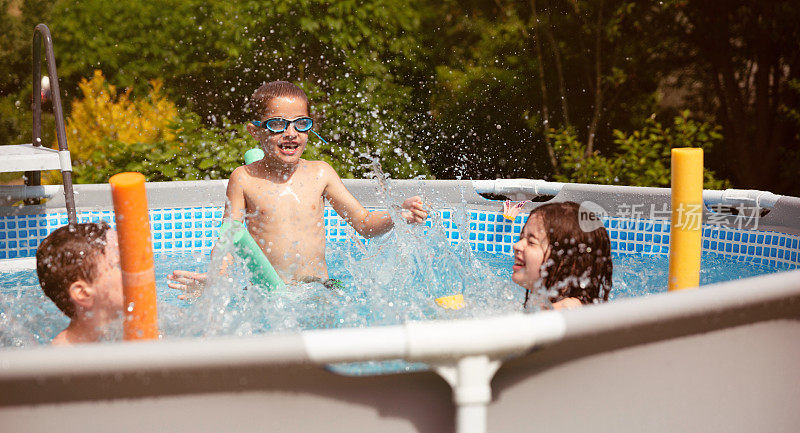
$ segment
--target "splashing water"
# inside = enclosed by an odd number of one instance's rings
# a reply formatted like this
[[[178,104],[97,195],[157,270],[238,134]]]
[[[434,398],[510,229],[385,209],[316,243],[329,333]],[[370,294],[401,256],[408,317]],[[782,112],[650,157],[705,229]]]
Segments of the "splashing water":
[[[222,237],[212,258],[201,254],[157,255],[159,327],[165,338],[192,338],[224,335],[239,336],[310,329],[393,325],[409,321],[463,318],[498,315],[521,310],[524,290],[510,281],[511,257],[472,252],[468,242],[469,217],[465,200],[460,203],[444,202],[434,194],[420,193],[430,208],[428,226],[405,224],[396,205],[408,197],[397,197],[376,160],[371,163],[377,191],[395,223],[395,230],[364,243],[348,225],[351,242],[328,242],[326,258],[332,277],[343,281],[343,288],[330,289],[319,283],[291,283],[288,293],[270,293],[251,285],[244,264],[240,261],[231,266],[226,276],[219,273],[221,258],[234,251],[231,240]],[[34,271],[4,273],[0,283],[0,347],[25,347],[46,344],[68,324],[68,320],[41,291]],[[613,254],[614,272],[611,299],[657,293],[666,290],[667,257]],[[774,269],[704,253],[700,284],[704,284],[779,271]],[[178,300],[176,291],[166,288],[165,276],[175,268],[202,272],[209,268],[209,280],[201,297],[191,301]],[[435,304],[434,298],[459,293],[464,295],[466,306],[460,310],[443,309]],[[447,239],[443,210],[453,212],[452,222],[459,232],[459,242]],[[118,341],[121,337],[121,320],[116,320],[104,335],[104,341]],[[537,293],[531,305],[545,304],[546,293]],[[408,369],[414,366],[398,364],[396,369]]]
[[[400,324],[409,321],[487,316],[520,310],[524,291],[510,281],[508,276],[475,259],[466,241],[452,245],[446,234],[440,209],[452,209],[452,204],[436,203],[436,198],[431,196],[430,227],[406,224],[396,206],[387,206],[396,228],[387,234],[365,243],[356,236],[354,229],[347,227],[352,242],[329,244],[328,260],[331,276],[344,282],[344,288],[332,290],[319,283],[291,283],[288,293],[270,293],[247,284],[249,280],[243,263],[238,263],[225,277],[211,271],[203,295],[187,307],[170,306],[165,332],[170,336],[252,335],[260,333],[336,327],[358,327]],[[378,191],[384,204],[400,203],[405,197],[395,197],[388,180],[375,159],[370,163]],[[463,293],[467,306],[460,310],[443,309],[433,299]],[[234,251],[230,241],[222,238],[207,269],[219,269],[221,258]],[[455,210],[460,229],[466,230],[467,212],[463,201],[461,207]],[[465,231],[460,239],[469,239]]]

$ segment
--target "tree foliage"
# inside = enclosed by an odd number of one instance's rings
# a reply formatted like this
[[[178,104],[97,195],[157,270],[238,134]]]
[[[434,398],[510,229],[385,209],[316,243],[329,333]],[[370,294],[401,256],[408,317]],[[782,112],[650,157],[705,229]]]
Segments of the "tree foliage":
[[[391,175],[406,177],[427,173],[425,162],[413,133],[403,126],[414,122],[414,115],[425,109],[417,87],[404,81],[417,74],[421,50],[413,36],[420,28],[418,5],[398,2],[366,1],[331,2],[316,0],[272,3],[268,6],[258,1],[232,2],[188,0],[170,0],[157,4],[88,0],[79,3],[62,1],[54,5],[52,26],[62,48],[63,76],[74,82],[97,67],[109,73],[109,79],[142,95],[145,80],[160,77],[165,79],[165,89],[170,98],[201,115],[207,123],[219,125],[223,118],[236,122],[251,120],[254,115],[247,107],[247,98],[265,81],[284,79],[298,83],[309,95],[313,109],[319,118],[318,129],[336,145],[318,152],[319,157],[346,160],[345,175],[363,173],[361,154],[380,156]]]
[[[733,2],[614,0],[481,0],[429,2],[421,0],[296,0],[292,2],[169,0],[160,3],[50,0],[0,0],[0,112],[13,118],[0,118],[0,141],[11,142],[27,136],[30,94],[30,36],[35,23],[45,20],[52,28],[66,109],[72,100],[83,96],[78,83],[98,69],[131,100],[146,99],[154,79],[163,80],[162,94],[180,108],[176,122],[196,122],[197,133],[184,136],[204,143],[205,132],[223,137],[253,117],[247,98],[262,82],[279,79],[295,82],[309,93],[317,130],[333,144],[309,146],[306,156],[331,161],[343,176],[362,176],[367,170],[364,156],[377,156],[392,177],[530,177],[612,182],[618,178],[633,184],[663,184],[664,151],[677,130],[675,124],[657,128],[652,117],[670,120],[690,108],[693,117],[685,121],[717,131],[714,125],[721,126],[722,139],[711,139],[706,161],[720,179],[729,178],[735,187],[764,189],[800,195],[792,174],[800,170],[800,126],[791,116],[800,106],[800,94],[791,88],[800,78],[800,11],[791,0]],[[619,178],[618,164],[632,164],[634,154],[645,154],[652,173],[633,165]],[[659,140],[648,138],[659,133],[667,134]],[[634,137],[647,130],[647,139]],[[218,138],[217,150],[227,138]]]
[[[31,87],[30,79],[31,73],[31,48],[33,29],[37,24],[48,20],[51,1],[47,0],[0,0],[0,97],[11,95],[22,96],[20,92],[26,92],[29,96]]]
[[[171,138],[166,140],[163,133],[155,142],[140,142],[126,143],[106,137],[101,142],[98,150],[84,163],[75,165],[75,175],[80,183],[105,183],[114,174],[125,171],[135,171],[143,173],[148,181],[223,179],[228,177],[235,168],[243,164],[243,155],[246,150],[253,147],[254,143],[246,138],[246,132],[244,126],[226,124],[221,127],[208,127],[203,125],[198,115],[188,112],[177,117],[167,125],[168,134]],[[104,160],[104,164],[96,164],[100,160]]]
[[[135,143],[150,144],[160,141],[173,141],[175,132],[168,127],[175,119],[178,113],[176,105],[165,98],[161,91],[162,84],[158,79],[150,82],[151,87],[146,97],[134,101],[131,97],[131,88],[119,94],[115,86],[107,83],[101,71],[95,70],[90,80],[82,80],[79,85],[83,95],[82,99],[73,100],[70,116],[67,120],[66,133],[71,152],[77,161],[87,161],[95,159],[95,163],[105,164],[109,162],[106,158],[110,152],[105,146],[110,143],[117,143],[127,145]]]
[[[628,133],[618,130],[613,130],[614,142],[617,146],[617,150],[613,155],[605,156],[595,149],[587,157],[586,144],[580,140],[572,127],[551,130],[547,133],[553,143],[560,166],[559,174],[554,175],[555,180],[563,182],[597,183],[614,185],[670,187],[670,170],[671,149],[678,147],[693,147],[703,149],[706,154],[723,140],[720,127],[691,120],[687,110],[674,118],[671,127],[665,127],[653,117],[647,119],[643,127]],[[717,179],[713,171],[707,168],[704,172],[704,187],[708,189],[722,189],[730,187],[729,181]]]
[[[793,175],[781,175],[800,171],[800,164],[788,165],[784,156],[800,147],[797,124],[780,115],[780,106],[800,107],[800,95],[792,90],[791,83],[800,78],[800,11],[796,1],[786,0],[763,1],[754,0],[713,2],[671,0],[666,2],[677,8],[676,18],[664,31],[684,36],[672,45],[669,53],[677,63],[684,63],[688,66],[676,74],[682,89],[692,89],[685,103],[692,103],[713,117],[724,128],[725,136],[719,154],[722,158],[717,164],[723,174],[731,177],[737,185],[800,194],[800,189]]]
[[[26,143],[30,143],[32,134],[32,114],[30,106],[32,89],[31,80],[32,71],[31,47],[33,30],[36,24],[47,19],[51,1],[45,0],[0,0],[0,145]],[[42,142],[49,143],[54,137],[54,122],[52,116],[45,112],[42,116]]]
[[[557,172],[559,167],[546,131],[552,128],[573,128],[585,145],[587,158],[596,149],[613,150],[612,125],[621,130],[641,125],[655,108],[653,93],[657,88],[661,64],[653,53],[660,44],[659,39],[648,35],[647,24],[664,19],[664,9],[656,6],[642,6],[630,1],[533,1],[525,3],[501,0],[493,2],[448,2],[444,8],[451,22],[441,31],[448,44],[459,48],[440,54],[445,64],[437,68],[438,89],[432,105],[445,125],[451,126],[444,135],[443,143],[456,139],[469,160],[485,162],[469,171],[472,176],[547,176]]]
[[[179,109],[162,94],[160,81],[153,79],[148,95],[137,97],[132,95],[130,88],[120,94],[115,86],[108,83],[101,71],[95,71],[92,80],[82,80],[79,85],[84,98],[73,100],[71,114],[67,121],[66,131],[74,161],[75,181],[82,183],[105,183],[115,173],[126,171],[141,171],[149,181],[218,179],[229,177],[232,171],[243,163],[244,151],[259,145],[250,136],[243,124],[234,124],[223,118],[220,126],[206,126],[196,113]],[[306,158],[327,160],[343,177],[354,177],[354,172],[348,168],[346,159],[335,158],[335,148],[312,139],[304,155]],[[53,172],[47,179],[52,182],[60,181],[60,176]]]

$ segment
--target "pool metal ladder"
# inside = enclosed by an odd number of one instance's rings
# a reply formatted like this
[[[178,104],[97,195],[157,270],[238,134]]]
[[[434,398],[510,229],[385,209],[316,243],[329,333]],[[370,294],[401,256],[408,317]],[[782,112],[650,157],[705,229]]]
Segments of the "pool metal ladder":
[[[54,53],[50,29],[44,24],[38,24],[35,28],[33,38],[33,93],[32,102],[33,120],[31,144],[6,145],[0,146],[0,172],[10,172],[25,171],[25,188],[31,190],[26,196],[45,196],[41,183],[41,170],[61,170],[66,207],[69,223],[73,224],[77,222],[72,179],[72,169],[71,158],[67,143]],[[41,85],[41,43],[44,42],[53,106],[59,150],[50,149],[41,145],[41,112],[42,108]],[[40,199],[31,197],[25,200],[25,204],[39,204]]]

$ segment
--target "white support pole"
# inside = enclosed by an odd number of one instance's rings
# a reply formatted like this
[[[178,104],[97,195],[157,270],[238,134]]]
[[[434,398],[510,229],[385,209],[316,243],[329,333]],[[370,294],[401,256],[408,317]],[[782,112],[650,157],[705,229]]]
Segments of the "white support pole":
[[[491,380],[501,364],[498,360],[490,360],[485,354],[460,358],[455,366],[441,366],[436,368],[437,373],[441,375],[453,388],[453,397],[456,408],[456,433],[485,433],[487,429],[487,407],[491,400]]]
[[[731,207],[745,206],[752,208],[764,208],[771,209],[782,196],[767,191],[753,190],[728,189],[724,190],[703,190],[703,199],[706,205],[714,205],[718,204]]]
[[[550,182],[538,179],[498,179],[494,180],[473,180],[472,183],[477,193],[488,193],[504,195],[514,200],[520,201],[543,195],[557,195],[565,184],[560,182]]]
[[[473,180],[472,185],[477,193],[487,193],[503,195],[511,199],[520,201],[543,195],[557,195],[567,183],[551,182],[538,179],[496,179],[494,180]],[[724,190],[703,190],[703,200],[707,206],[718,204],[731,207],[744,206],[771,209],[782,196],[767,191],[734,189]]]

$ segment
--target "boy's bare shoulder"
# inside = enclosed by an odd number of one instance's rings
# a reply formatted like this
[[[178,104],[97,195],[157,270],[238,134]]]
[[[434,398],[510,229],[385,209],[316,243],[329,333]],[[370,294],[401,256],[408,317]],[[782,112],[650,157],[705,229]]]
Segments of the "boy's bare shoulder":
[[[323,160],[303,160],[305,163],[309,165],[309,167],[314,168],[320,168],[331,169],[332,171],[332,166],[327,162]]]
[[[246,189],[255,182],[254,181],[253,169],[245,165],[236,168],[230,175],[227,185],[227,194],[229,198],[238,191],[242,191]]]
[[[320,160],[306,160],[305,162],[310,170],[309,171],[316,174],[316,177],[321,178],[325,178],[327,179],[333,176],[338,177],[338,175],[331,165],[328,162]]]
[[[245,179],[255,177],[255,172],[256,170],[252,163],[251,165],[243,165],[238,167],[231,173],[230,180],[236,182],[241,182]]]
[[[233,170],[230,177],[232,179],[243,176],[247,174],[247,167],[246,165],[242,165]]]

